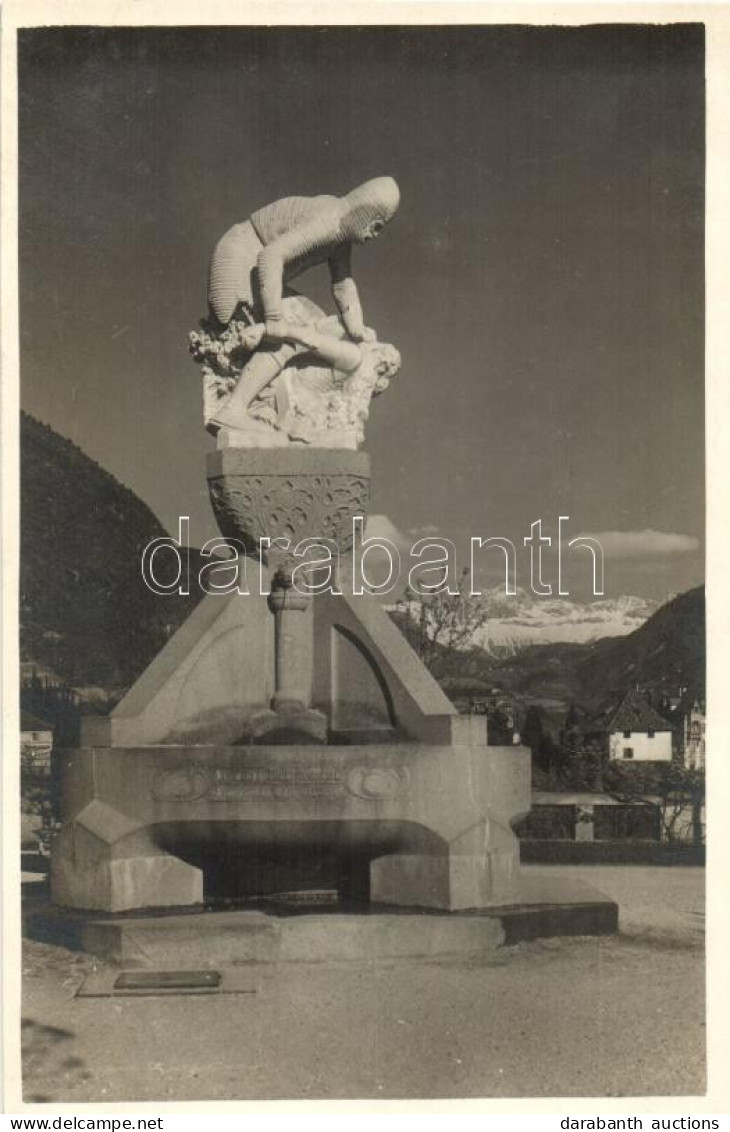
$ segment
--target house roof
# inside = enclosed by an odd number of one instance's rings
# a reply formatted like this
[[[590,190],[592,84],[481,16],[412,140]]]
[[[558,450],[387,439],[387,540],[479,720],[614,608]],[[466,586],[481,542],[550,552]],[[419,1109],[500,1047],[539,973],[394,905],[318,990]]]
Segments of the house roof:
[[[53,728],[51,724],[37,717],[26,711],[21,711],[21,717],[20,726],[21,732],[34,731],[43,731],[52,732]]]
[[[607,715],[604,729],[610,732],[623,731],[643,732],[651,730],[658,731],[672,731],[671,723],[650,706],[641,692],[632,692],[627,694],[615,710]]]

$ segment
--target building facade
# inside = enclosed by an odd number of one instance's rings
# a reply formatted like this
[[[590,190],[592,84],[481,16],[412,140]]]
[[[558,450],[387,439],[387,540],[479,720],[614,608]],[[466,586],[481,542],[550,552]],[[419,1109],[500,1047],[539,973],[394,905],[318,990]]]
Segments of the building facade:
[[[593,732],[607,736],[608,755],[609,761],[667,763],[671,762],[673,757],[672,724],[652,707],[641,693],[636,691],[626,695],[617,708],[605,714],[602,720],[592,728]]]
[[[683,749],[682,754],[685,767],[689,769],[703,770],[705,766],[705,734],[706,728],[705,707],[699,701],[695,701],[689,711],[685,714],[683,722]]]

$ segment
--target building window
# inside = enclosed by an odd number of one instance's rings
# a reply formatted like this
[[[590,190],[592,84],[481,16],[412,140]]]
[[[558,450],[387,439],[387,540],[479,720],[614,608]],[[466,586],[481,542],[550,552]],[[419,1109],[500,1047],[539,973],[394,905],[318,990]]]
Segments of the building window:
[[[653,739],[655,737],[655,733],[654,729],[649,728],[651,729],[648,729],[648,737],[649,739]]]
[[[633,747],[623,747],[623,757],[626,761],[634,758],[634,751]]]
[[[632,732],[629,730],[625,730],[623,733],[623,737],[627,739],[631,737]]]

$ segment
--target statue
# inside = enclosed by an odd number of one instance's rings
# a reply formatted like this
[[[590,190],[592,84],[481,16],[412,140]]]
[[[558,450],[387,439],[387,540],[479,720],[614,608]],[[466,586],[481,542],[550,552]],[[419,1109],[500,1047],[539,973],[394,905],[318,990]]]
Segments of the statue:
[[[510,824],[530,807],[529,752],[486,746],[485,717],[460,717],[371,591],[362,534],[369,508],[371,461],[361,442],[372,396],[382,392],[401,365],[398,351],[367,328],[350,267],[351,244],[372,239],[397,210],[398,190],[391,178],[378,178],[344,197],[286,198],[226,232],[213,254],[209,284],[210,315],[190,337],[190,350],[204,373],[204,415],[217,447],[206,455],[208,490],[218,529],[234,556],[206,563],[197,578],[205,598],[109,717],[84,717],[81,748],[62,759],[64,824],[52,847],[52,898],[62,906],[111,913],[186,905],[193,911],[214,896],[270,897],[290,871],[293,886],[312,884],[301,861],[323,846],[321,880],[337,887],[345,904],[364,901],[414,908],[414,954],[423,950],[424,909],[470,912],[468,948],[474,949],[473,925],[491,948],[506,937],[498,912],[519,899],[519,845]],[[150,959],[138,920],[96,920],[85,937],[115,953],[128,946]],[[327,260],[337,312],[332,316],[288,285],[299,272]],[[232,954],[247,962],[259,944],[222,942],[214,913],[211,931],[199,932],[202,967]],[[580,907],[580,930],[615,930],[616,916],[601,898],[598,909]],[[175,917],[152,922],[161,955],[176,947]],[[440,918],[427,931],[430,949],[452,946]],[[179,542],[160,538],[144,549],[148,568],[160,543]],[[494,918],[470,915],[491,905]]]
[[[208,293],[210,316],[190,338],[191,351],[204,370],[204,413],[207,428],[218,435],[218,446],[279,447],[290,444],[354,448],[361,442],[371,396],[383,390],[401,365],[396,348],[378,342],[374,331],[365,326],[362,308],[351,270],[351,245],[374,239],[398,208],[399,191],[392,177],[372,179],[341,199],[331,196],[283,198],[255,212],[250,219],[229,229],[215,247],[210,267]],[[319,306],[286,284],[309,267],[327,261],[338,317],[327,317]]]

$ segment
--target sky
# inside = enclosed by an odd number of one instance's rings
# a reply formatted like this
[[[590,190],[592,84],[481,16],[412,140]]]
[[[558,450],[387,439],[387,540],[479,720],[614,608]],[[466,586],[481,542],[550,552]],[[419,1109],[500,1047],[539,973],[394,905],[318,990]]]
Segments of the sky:
[[[429,533],[453,541],[464,565],[470,537],[503,536],[521,547],[536,520],[554,540],[542,573],[556,586],[556,520],[569,515],[564,534],[593,534],[604,544],[606,596],[632,594],[660,600],[702,582],[704,530],[704,51],[701,25],[564,27],[56,28],[19,31],[21,399],[25,409],[70,439],[141,497],[172,532],[185,514],[196,546],[217,534],[207,495],[204,457],[214,444],[202,428],[201,373],[187,353],[187,336],[206,312],[205,282],[210,253],[224,231],[270,201],[289,195],[346,192],[371,176],[392,175],[402,190],[400,211],[378,240],[354,252],[354,269],[368,324],[400,349],[404,365],[388,391],[374,403],[365,441],[372,458],[371,513],[403,546]],[[591,593],[586,554],[564,555],[564,583],[578,599]],[[297,286],[332,309],[324,267],[299,278]],[[477,565],[482,585],[500,581],[502,557]],[[531,583],[526,549],[518,560],[518,585]]]

